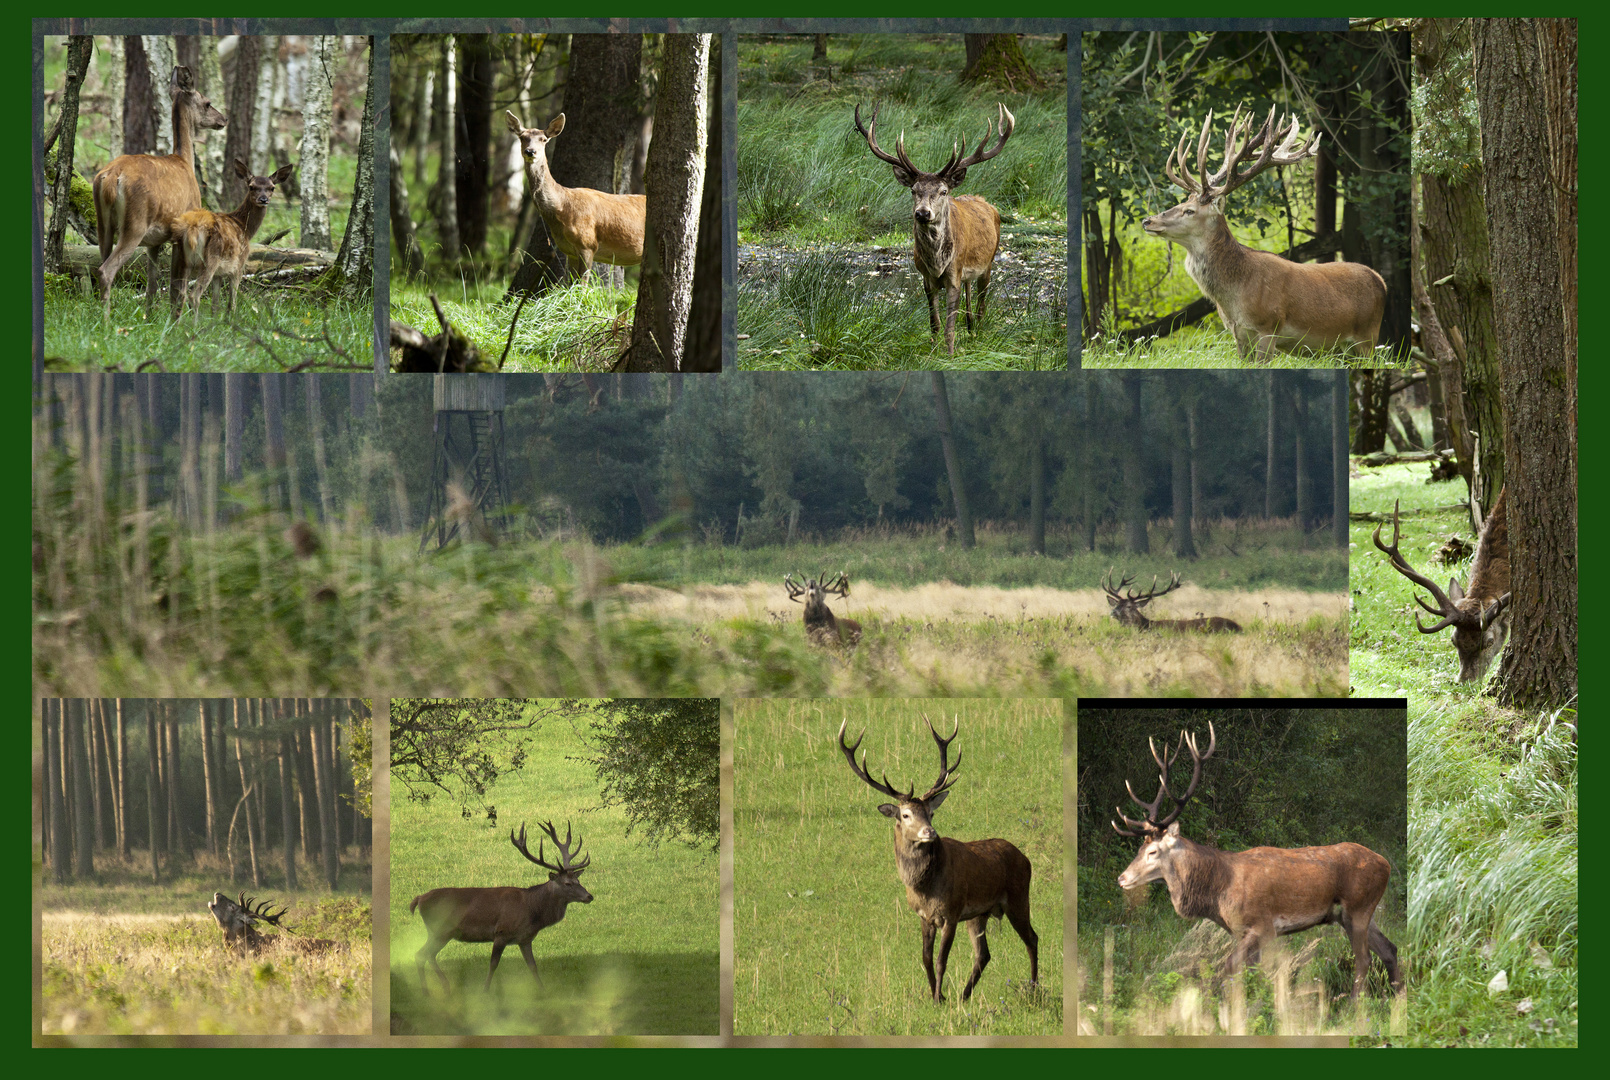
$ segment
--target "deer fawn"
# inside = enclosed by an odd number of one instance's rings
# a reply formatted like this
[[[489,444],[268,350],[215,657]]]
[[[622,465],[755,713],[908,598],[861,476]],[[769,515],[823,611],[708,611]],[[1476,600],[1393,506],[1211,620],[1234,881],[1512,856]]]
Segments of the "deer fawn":
[[[451,985],[435,956],[450,941],[492,944],[491,960],[484,987],[488,990],[506,945],[517,944],[532,975],[541,983],[531,946],[536,933],[561,921],[571,902],[592,903],[593,895],[579,882],[579,876],[590,864],[590,855],[579,862],[572,861],[580,853],[581,841],[578,837],[572,850],[569,824],[564,842],[559,841],[551,821],[539,827],[555,842],[559,852],[559,864],[546,863],[540,838],[538,857],[528,853],[526,826],[522,823],[518,840],[511,829],[510,842],[529,861],[551,872],[547,881],[531,887],[460,887],[436,888],[413,898],[409,906],[411,912],[417,909],[425,923],[429,938],[415,956],[422,989],[426,982],[424,966],[427,959],[435,969],[445,992]]]
[[[174,153],[167,155],[126,155],[116,158],[94,176],[92,184],[97,223],[97,234],[102,260],[96,274],[106,317],[110,316],[110,289],[117,272],[139,247],[148,253],[146,305],[148,310],[157,292],[157,260],[163,245],[173,239],[172,224],[181,214],[201,206],[201,195],[194,169],[194,132],[197,127],[213,130],[224,128],[228,120],[196,88],[189,68],[177,65],[172,73],[172,117]],[[178,297],[173,297],[174,315],[178,315]],[[180,261],[176,250],[173,261]]]
[[[1226,138],[1223,166],[1210,176],[1205,162],[1213,114],[1207,113],[1196,149],[1196,175],[1191,175],[1186,162],[1188,132],[1184,134],[1164,169],[1169,179],[1188,194],[1184,202],[1142,221],[1143,230],[1186,248],[1185,270],[1215,307],[1235,339],[1240,357],[1267,361],[1273,349],[1326,348],[1347,344],[1355,354],[1368,356],[1374,348],[1385,309],[1386,287],[1379,273],[1359,263],[1300,263],[1246,247],[1233,238],[1223,215],[1222,198],[1269,168],[1302,162],[1317,153],[1318,135],[1302,143],[1299,124],[1290,117],[1278,131],[1273,130],[1275,112],[1273,108],[1258,134],[1251,135],[1251,116],[1244,121],[1238,108]],[[1254,151],[1262,151],[1244,170],[1236,171]]]
[[[1129,890],[1160,879],[1166,884],[1176,913],[1185,918],[1208,918],[1227,931],[1234,942],[1230,971],[1258,962],[1262,945],[1280,936],[1331,923],[1340,924],[1348,934],[1354,953],[1354,1000],[1364,988],[1371,950],[1384,961],[1394,992],[1403,986],[1396,949],[1373,922],[1373,913],[1385,891],[1390,875],[1389,860],[1355,842],[1296,849],[1261,847],[1227,853],[1183,837],[1177,820],[1200,783],[1203,762],[1213,756],[1217,737],[1210,722],[1210,746],[1200,753],[1195,736],[1183,732],[1173,753],[1160,754],[1150,737],[1147,742],[1161,778],[1158,794],[1149,804],[1140,800],[1126,780],[1131,800],[1146,812],[1141,820],[1131,819],[1115,808],[1119,821],[1111,822],[1118,834],[1143,839],[1139,853],[1118,879],[1118,886]],[[1183,795],[1175,796],[1168,786],[1168,774],[1181,748],[1188,748],[1194,761],[1191,782]],[[1172,810],[1159,817],[1160,804],[1166,794],[1174,803]]]
[[[1109,581],[1113,571],[1111,567],[1101,582],[1114,618],[1123,625],[1145,630],[1155,628],[1210,632],[1242,632],[1242,627],[1231,619],[1219,617],[1203,617],[1181,620],[1150,620],[1139,610],[1153,599],[1165,595],[1182,586],[1178,573],[1171,574],[1171,583],[1160,592],[1156,589],[1157,581],[1155,576],[1149,592],[1142,594],[1130,589],[1126,596],[1123,591],[1134,582],[1133,575],[1124,576],[1115,590]]]
[[[790,599],[804,604],[803,618],[808,640],[819,645],[857,644],[862,637],[862,628],[857,621],[847,618],[838,618],[827,606],[825,597],[829,595],[848,596],[849,588],[847,573],[842,573],[830,583],[824,572],[815,579],[806,579],[803,586],[796,583],[792,573],[785,575],[784,583]]]
[[[997,156],[1015,128],[1015,116],[999,103],[999,140],[986,152],[984,148],[995,128],[992,121],[975,151],[959,160],[955,147],[947,163],[936,173],[922,172],[911,163],[903,147],[903,131],[897,140],[895,156],[882,151],[875,139],[876,107],[864,127],[856,105],[855,127],[876,157],[892,165],[896,180],[913,191],[914,263],[923,280],[928,301],[932,333],[937,336],[942,329],[935,303],[937,290],[943,289],[946,307],[943,333],[948,354],[955,355],[955,315],[964,290],[968,294],[964,309],[967,329],[975,334],[974,318],[983,318],[988,284],[1000,236],[1000,212],[978,196],[953,196],[949,193],[963,182],[968,168]],[[977,282],[977,309],[971,306],[971,283]]]
[[[334,948],[337,942],[329,939],[311,939],[288,936],[295,931],[281,921],[288,909],[283,907],[277,912],[270,911],[271,902],[256,903],[241,892],[239,900],[232,900],[220,892],[216,891],[208,909],[224,932],[226,945],[241,951],[256,952],[268,947],[282,944],[297,951],[313,954],[324,952]],[[287,931],[287,935],[264,935],[255,928],[258,923],[276,926]]]
[[[1468,592],[1452,577],[1446,593],[1429,578],[1415,571],[1399,551],[1399,504],[1394,502],[1394,535],[1390,546],[1382,544],[1379,525],[1373,535],[1374,544],[1388,556],[1393,569],[1430,593],[1438,603],[1435,608],[1415,594],[1415,602],[1439,620],[1429,627],[1415,617],[1417,628],[1425,635],[1453,626],[1453,642],[1460,660],[1459,682],[1480,680],[1503,649],[1510,619],[1511,585],[1504,492],[1503,488],[1483,525],[1471,567]]]
[[[230,288],[226,312],[232,313],[236,303],[239,285],[250,253],[251,239],[259,229],[276,186],[288,182],[294,171],[294,165],[283,166],[267,177],[252,175],[246,163],[237,158],[232,164],[236,175],[246,180],[247,188],[242,204],[229,214],[219,214],[203,209],[190,210],[177,218],[172,227],[177,249],[172,263],[171,285],[176,310],[192,303],[199,323],[201,301],[219,270],[227,274]],[[189,279],[197,279],[193,297],[188,295]]]
[[[565,114],[559,114],[546,129],[527,129],[513,112],[505,111],[507,125],[520,144],[535,203],[556,247],[565,255],[573,278],[585,277],[595,262],[632,267],[642,262],[647,197],[643,195],[607,193],[588,188],[565,188],[553,178],[546,159],[545,146],[565,129]]]

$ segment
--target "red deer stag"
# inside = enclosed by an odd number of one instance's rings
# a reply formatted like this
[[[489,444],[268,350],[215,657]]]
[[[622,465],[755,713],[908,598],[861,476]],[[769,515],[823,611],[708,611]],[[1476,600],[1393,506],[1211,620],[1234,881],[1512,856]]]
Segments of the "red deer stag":
[[[1151,738],[1148,743],[1160,774],[1159,794],[1149,803],[1142,802],[1125,780],[1131,799],[1146,812],[1138,821],[1115,810],[1123,824],[1111,822],[1119,834],[1143,839],[1139,853],[1117,881],[1126,890],[1160,880],[1166,883],[1175,911],[1184,918],[1208,918],[1230,933],[1234,946],[1229,966],[1232,972],[1258,962],[1262,946],[1276,937],[1331,923],[1340,924],[1348,934],[1355,955],[1352,997],[1356,1000],[1365,985],[1371,949],[1384,961],[1394,992],[1403,986],[1395,948],[1373,922],[1373,914],[1388,884],[1391,864],[1382,856],[1356,843],[1294,849],[1262,847],[1227,853],[1181,836],[1177,819],[1201,781],[1202,763],[1213,755],[1217,737],[1210,723],[1210,744],[1205,753],[1199,752],[1195,735],[1183,732],[1174,751],[1161,755]],[[1176,796],[1168,788],[1168,774],[1182,747],[1189,749],[1193,760],[1192,779],[1184,795]],[[1171,812],[1159,817],[1160,804],[1165,795],[1175,803]]]
[[[1110,567],[1102,582],[1114,618],[1123,625],[1145,630],[1155,628],[1207,632],[1242,632],[1242,627],[1231,619],[1220,617],[1204,617],[1180,620],[1150,620],[1139,610],[1153,599],[1165,595],[1182,585],[1177,573],[1171,574],[1171,583],[1160,592],[1156,589],[1157,581],[1155,576],[1149,592],[1142,594],[1129,590],[1126,596],[1123,592],[1134,580],[1132,575],[1123,577],[1115,590],[1109,581],[1113,571]]]
[[[541,983],[531,946],[536,933],[562,921],[571,902],[592,903],[593,895],[579,882],[579,876],[590,864],[590,856],[574,863],[582,842],[578,836],[572,849],[570,826],[562,843],[552,822],[539,826],[557,844],[559,865],[548,863],[539,837],[539,856],[529,854],[523,822],[517,840],[511,829],[510,842],[526,859],[551,872],[547,881],[531,887],[441,887],[412,898],[409,911],[418,910],[427,927],[428,939],[415,956],[422,988],[426,983],[424,966],[427,959],[435,969],[445,992],[451,987],[435,956],[450,941],[492,944],[490,965],[484,986],[488,990],[506,945],[517,944],[532,975]]]
[[[1468,592],[1452,577],[1446,593],[1429,578],[1415,571],[1399,551],[1399,504],[1394,504],[1394,533],[1390,547],[1381,542],[1381,523],[1374,532],[1374,545],[1388,555],[1392,568],[1430,593],[1438,603],[1435,608],[1415,594],[1414,601],[1440,621],[1428,626],[1415,617],[1417,628],[1426,635],[1453,626],[1453,642],[1460,660],[1459,682],[1480,680],[1504,646],[1510,619],[1511,585],[1504,492],[1502,488],[1481,530],[1471,568]]]
[[[914,266],[922,277],[928,301],[932,334],[938,335],[942,328],[935,302],[937,290],[943,289],[946,307],[943,331],[948,354],[955,355],[955,316],[963,290],[969,292],[964,310],[968,331],[976,333],[974,319],[982,320],[993,260],[999,246],[1000,215],[997,209],[979,196],[951,196],[950,192],[963,182],[968,168],[997,156],[1015,128],[1015,116],[999,103],[999,136],[994,146],[986,152],[984,146],[997,129],[993,121],[987,124],[986,133],[974,152],[957,160],[959,151],[955,146],[948,162],[936,173],[922,172],[911,163],[903,147],[903,131],[897,140],[895,156],[882,151],[875,139],[876,107],[864,127],[856,105],[855,127],[876,157],[892,165],[896,180],[913,191]],[[971,283],[977,281],[977,310],[971,304]]]
[[[111,285],[119,269],[142,246],[148,253],[146,308],[150,307],[158,288],[156,266],[163,245],[173,238],[172,224],[182,213],[201,207],[201,195],[194,169],[194,132],[197,127],[214,130],[224,128],[228,120],[197,90],[188,67],[174,68],[171,85],[172,97],[173,154],[167,155],[124,155],[113,160],[93,177],[92,187],[97,221],[97,236],[103,261],[97,271],[99,289],[109,318]],[[173,296],[173,313],[177,317],[179,296]]]
[[[1209,176],[1206,162],[1212,119],[1211,110],[1204,120],[1196,150],[1196,175],[1186,165],[1188,129],[1164,169],[1169,179],[1188,194],[1184,202],[1142,221],[1144,230],[1180,245],[1186,249],[1185,270],[1215,307],[1235,339],[1240,357],[1267,361],[1273,349],[1329,348],[1347,344],[1355,354],[1367,356],[1374,350],[1385,308],[1386,286],[1379,273],[1361,263],[1300,263],[1241,245],[1231,234],[1223,212],[1222,198],[1269,168],[1302,162],[1317,154],[1318,135],[1303,143],[1298,122],[1292,117],[1274,131],[1274,108],[1257,134],[1251,134],[1252,119],[1237,111],[1226,138],[1223,167]],[[1254,151],[1262,150],[1248,167],[1236,171]]]
[[[847,572],[830,581],[824,572],[815,579],[806,578],[803,586],[795,582],[793,573],[785,575],[784,583],[791,600],[804,603],[803,619],[808,640],[819,645],[856,645],[862,637],[862,626],[853,619],[836,617],[827,606],[825,597],[829,595],[849,596]]]
[[[959,730],[959,719],[951,737],[942,739],[924,715],[940,753],[941,767],[938,778],[926,793],[917,797],[914,786],[903,794],[890,784],[885,773],[880,783],[870,776],[863,753],[860,766],[855,759],[866,732],[852,746],[845,743],[845,723],[840,723],[839,746],[853,772],[874,790],[897,801],[879,805],[879,812],[893,820],[896,867],[906,889],[908,906],[922,918],[923,963],[934,1002],[943,1001],[943,977],[958,924],[967,922],[973,948],[973,967],[961,995],[966,1002],[991,957],[986,938],[989,917],[1006,917],[1023,941],[1030,961],[1030,985],[1038,984],[1037,934],[1030,923],[1031,862],[1015,845],[1001,838],[966,842],[939,836],[932,824],[932,816],[947,797],[960,762],[947,764],[947,750]],[[933,953],[936,933],[941,936],[937,970]]]
[[[218,214],[205,209],[195,209],[182,214],[174,223],[175,254],[172,261],[171,288],[181,298],[179,306],[193,302],[197,322],[200,317],[200,303],[216,274],[223,271],[228,277],[230,291],[226,311],[232,312],[250,251],[252,238],[259,229],[276,186],[288,182],[294,171],[294,165],[283,166],[267,177],[252,175],[246,163],[237,158],[233,163],[234,173],[246,182],[246,192],[242,204],[229,214]],[[197,279],[193,300],[188,295],[189,279]]]
[[[515,114],[506,110],[506,123],[520,144],[536,206],[556,247],[566,256],[572,277],[584,277],[596,262],[632,267],[642,262],[647,197],[643,195],[607,193],[585,187],[565,188],[553,178],[545,153],[546,144],[560,135],[565,126],[565,114],[559,114],[546,129],[525,127]]]
[[[282,944],[297,951],[313,954],[327,951],[337,946],[334,940],[293,937],[295,931],[281,921],[288,909],[283,907],[277,912],[271,911],[271,902],[258,903],[241,893],[238,900],[233,900],[216,891],[208,909],[224,932],[226,945],[244,952],[256,952],[268,947]],[[261,923],[287,930],[287,935],[264,935],[255,927]]]

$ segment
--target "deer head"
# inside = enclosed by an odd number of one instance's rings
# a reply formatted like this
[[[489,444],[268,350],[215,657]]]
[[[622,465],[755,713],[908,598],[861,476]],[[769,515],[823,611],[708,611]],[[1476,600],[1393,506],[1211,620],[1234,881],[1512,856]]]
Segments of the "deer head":
[[[850,746],[845,740],[847,720],[842,721],[838,739],[840,749],[853,772],[875,791],[893,798],[895,802],[878,805],[879,812],[894,821],[898,841],[903,846],[935,843],[940,839],[932,824],[932,815],[942,805],[955,781],[955,773],[960,763],[960,753],[955,764],[948,763],[948,747],[959,731],[959,716],[955,722],[952,736],[947,738],[938,735],[930,720],[922,714],[940,753],[941,767],[938,777],[924,795],[916,796],[914,784],[903,793],[891,785],[884,773],[881,782],[872,778],[866,766],[864,752],[859,766],[855,756],[864,738],[865,732]]]
[[[1153,739],[1148,738],[1148,745],[1159,772],[1160,784],[1158,793],[1149,804],[1138,797],[1127,779],[1125,785],[1132,801],[1145,812],[1141,820],[1131,819],[1115,808],[1122,825],[1115,820],[1112,825],[1120,835],[1143,838],[1143,843],[1137,856],[1118,879],[1120,888],[1129,889],[1162,878],[1164,864],[1171,848],[1180,843],[1179,816],[1197,788],[1201,777],[1202,762],[1210,758],[1216,748],[1216,735],[1210,722],[1210,746],[1200,753],[1195,734],[1182,731],[1175,751],[1160,753]],[[1168,789],[1168,774],[1181,748],[1188,748],[1194,761],[1191,782],[1183,795],[1176,796]],[[1173,809],[1160,816],[1160,805],[1165,796],[1173,800]]]
[[[1149,590],[1143,594],[1129,589],[1126,596],[1124,591],[1133,583],[1134,575],[1127,575],[1122,578],[1116,589],[1111,586],[1110,578],[1113,571],[1111,567],[1101,582],[1107,597],[1113,617],[1123,625],[1144,628],[1150,622],[1139,610],[1153,599],[1166,595],[1182,585],[1178,573],[1172,573],[1170,583],[1160,592],[1157,588],[1157,579],[1155,575]]]
[[[505,116],[507,126],[517,139],[528,169],[535,184],[540,187],[548,175],[545,147],[547,143],[561,134],[565,126],[566,118],[564,113],[558,114],[546,128],[525,128],[520,118],[506,109]]]
[[[594,896],[579,882],[579,876],[590,864],[590,855],[578,862],[573,861],[580,852],[582,841],[578,836],[571,847],[571,829],[568,823],[566,838],[561,842],[552,823],[548,822],[538,826],[549,838],[553,839],[559,852],[559,861],[557,865],[546,861],[543,844],[539,837],[539,853],[535,857],[528,851],[526,825],[522,823],[517,840],[512,829],[510,836],[511,844],[529,861],[550,871],[548,883],[564,901],[591,903]]]
[[[897,182],[909,188],[913,195],[913,219],[917,227],[938,232],[948,229],[951,192],[963,182],[968,168],[992,158],[1000,153],[1015,127],[1015,116],[1002,104],[998,104],[998,129],[994,120],[987,122],[985,135],[971,154],[959,158],[960,151],[966,146],[954,144],[950,158],[940,170],[931,173],[920,170],[909,159],[903,145],[903,131],[897,139],[896,154],[891,155],[881,149],[874,136],[878,110],[876,106],[865,126],[861,121],[858,104],[855,110],[855,129],[864,137],[875,156],[891,165]],[[995,145],[986,151],[985,146],[997,129],[999,134]]]
[[[254,948],[265,940],[255,927],[260,923],[285,928],[281,920],[288,910],[284,906],[277,912],[271,911],[271,902],[256,904],[254,899],[241,894],[238,900],[232,900],[220,892],[216,892],[207,907],[224,932],[226,943],[232,946]]]

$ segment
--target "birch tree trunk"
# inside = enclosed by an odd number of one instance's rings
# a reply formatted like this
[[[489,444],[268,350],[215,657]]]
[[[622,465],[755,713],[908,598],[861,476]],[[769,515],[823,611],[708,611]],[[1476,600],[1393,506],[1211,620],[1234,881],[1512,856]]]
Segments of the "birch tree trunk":
[[[108,106],[105,113],[109,126],[107,152],[109,161],[123,154],[124,131],[121,105],[125,94],[125,52],[124,39],[118,35],[109,35],[104,48],[109,61],[109,67],[105,84]]]
[[[436,208],[439,240],[443,250],[443,257],[450,261],[458,258],[461,246],[457,219],[456,166],[457,62],[455,37],[449,34],[444,41],[444,109],[438,179],[438,203]]]
[[[252,120],[249,165],[253,175],[267,175],[273,171],[273,141],[277,128],[274,111],[275,90],[282,68],[278,58],[279,38],[273,35],[263,35],[260,41],[260,62],[257,73]]]
[[[150,103],[152,128],[157,155],[173,154],[175,147],[172,126],[172,77],[176,62],[176,52],[173,37],[165,35],[141,36],[150,72]]]
[[[338,37],[313,34],[308,40],[309,54],[303,113],[303,128],[297,168],[302,198],[300,234],[300,247],[329,250],[333,247],[329,210],[328,167],[334,65],[340,54]]]

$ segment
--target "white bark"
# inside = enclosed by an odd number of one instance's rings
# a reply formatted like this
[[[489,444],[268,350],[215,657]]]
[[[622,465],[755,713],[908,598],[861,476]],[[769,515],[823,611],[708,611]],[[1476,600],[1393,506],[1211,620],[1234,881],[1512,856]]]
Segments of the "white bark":
[[[304,89],[303,128],[297,168],[302,198],[300,246],[328,250],[332,247],[328,192],[329,133],[334,70],[338,57],[338,38],[331,36],[315,35],[308,39],[308,62]]]
[[[445,74],[443,132],[439,176],[438,232],[444,256],[450,260],[459,257],[460,241],[457,222],[455,121],[457,104],[456,85],[456,40],[451,34],[444,41],[445,61]]]
[[[108,147],[109,160],[122,155],[124,138],[122,105],[125,94],[125,53],[123,37],[111,34],[106,40],[105,49],[110,62],[105,88],[108,104],[106,115],[109,122]]]
[[[254,103],[253,128],[250,141],[249,166],[254,175],[269,175],[274,169],[269,164],[272,160],[273,108],[276,77],[279,70],[278,51],[278,36],[266,35],[260,39],[260,63]]]
[[[172,96],[171,81],[176,61],[176,51],[172,35],[142,36],[142,43],[147,55],[151,84],[151,105],[156,154],[166,155],[174,152],[172,121]]]
[[[205,139],[200,151],[204,174],[203,192],[204,200],[210,208],[221,211],[232,209],[224,202],[224,190],[226,178],[225,161],[227,132],[197,131],[197,139]],[[200,39],[201,72],[197,74],[202,91],[221,111],[227,109],[227,94],[222,72],[221,46],[213,44],[215,39],[204,37]]]

